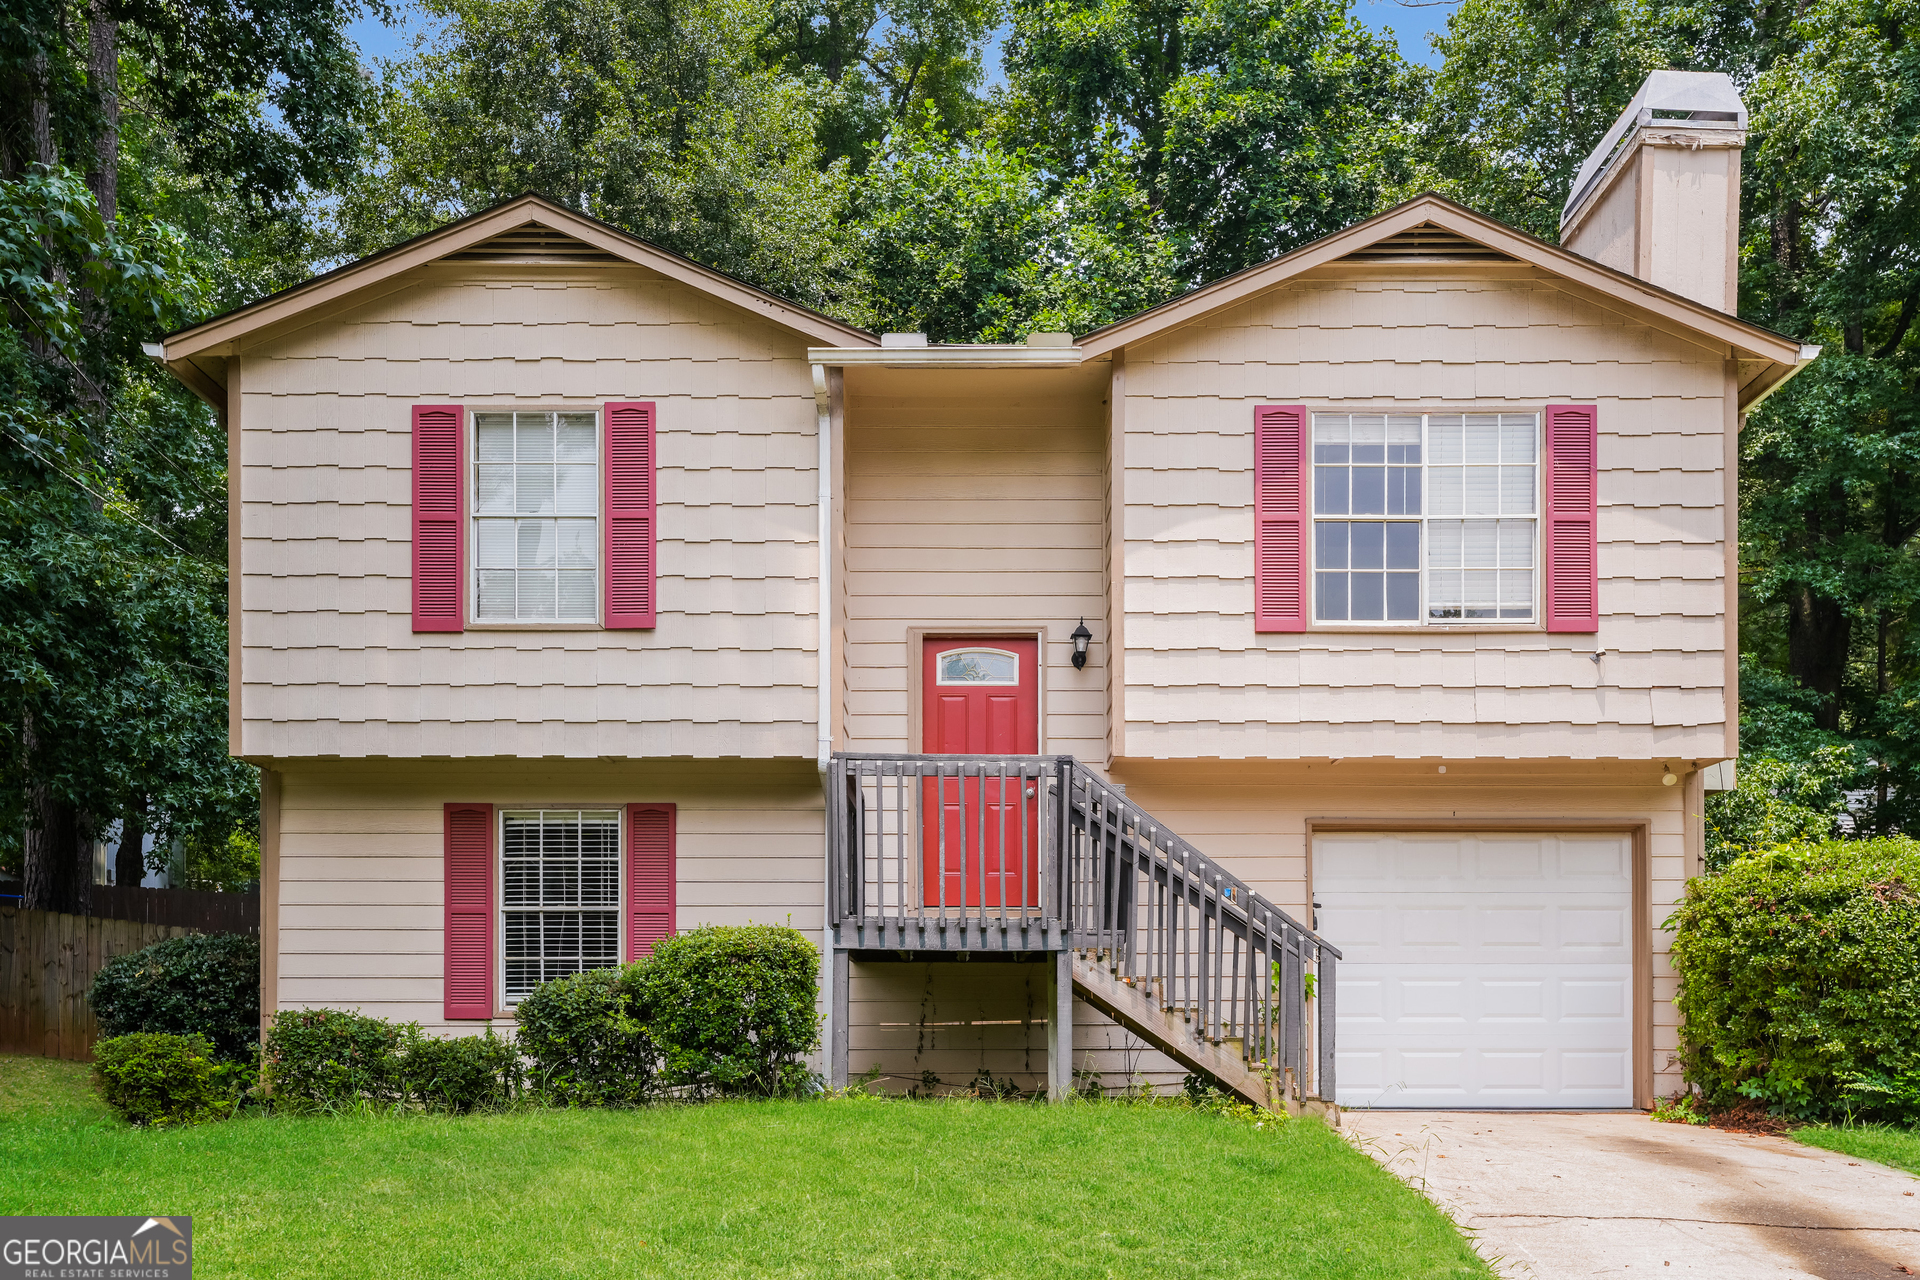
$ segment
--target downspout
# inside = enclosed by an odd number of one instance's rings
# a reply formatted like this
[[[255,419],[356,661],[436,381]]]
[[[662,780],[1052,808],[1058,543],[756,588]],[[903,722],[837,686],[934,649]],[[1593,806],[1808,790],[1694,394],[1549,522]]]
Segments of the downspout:
[[[818,554],[816,761],[823,793],[823,902],[821,953],[823,1074],[831,1084],[834,1037],[834,942],[831,915],[832,867],[831,826],[826,806],[831,803],[828,774],[832,745],[831,712],[832,666],[832,469],[833,455],[831,397],[825,365],[813,364],[811,369],[816,407],[817,534]]]

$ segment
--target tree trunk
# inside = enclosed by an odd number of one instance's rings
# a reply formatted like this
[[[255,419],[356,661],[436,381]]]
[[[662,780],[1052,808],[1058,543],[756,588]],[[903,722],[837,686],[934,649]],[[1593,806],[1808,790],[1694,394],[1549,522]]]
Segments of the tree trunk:
[[[1822,729],[1837,730],[1839,723],[1841,685],[1844,677],[1853,618],[1841,604],[1802,586],[1788,597],[1789,672],[1802,687],[1819,695],[1820,701],[1815,720]]]
[[[145,875],[144,851],[146,803],[143,799],[138,807],[123,821],[122,836],[116,853],[115,866],[115,885],[122,887],[139,887]]]
[[[86,914],[92,875],[92,848],[80,813],[57,797],[36,772],[37,734],[32,712],[27,712],[22,723],[22,755],[29,780],[26,790],[27,811],[23,845],[23,906],[28,909]]]
[[[29,131],[33,160],[51,167],[57,159],[53,141],[49,94],[49,72],[47,58],[43,52],[32,57],[30,68]]]
[[[101,0],[92,0],[89,11],[89,80],[97,102],[102,123],[95,140],[94,162],[86,178],[104,221],[111,226],[117,216],[117,173],[120,145],[119,133],[120,109],[118,86],[118,24]]]

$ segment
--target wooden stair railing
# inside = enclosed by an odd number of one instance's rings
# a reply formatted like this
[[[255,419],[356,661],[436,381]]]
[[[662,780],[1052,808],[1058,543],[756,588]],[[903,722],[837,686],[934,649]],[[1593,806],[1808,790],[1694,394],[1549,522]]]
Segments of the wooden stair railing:
[[[829,840],[833,851],[828,908],[840,950],[1070,952],[1074,992],[1182,1065],[1257,1105],[1328,1110],[1333,1098],[1337,950],[1070,757],[835,755],[830,772]]]

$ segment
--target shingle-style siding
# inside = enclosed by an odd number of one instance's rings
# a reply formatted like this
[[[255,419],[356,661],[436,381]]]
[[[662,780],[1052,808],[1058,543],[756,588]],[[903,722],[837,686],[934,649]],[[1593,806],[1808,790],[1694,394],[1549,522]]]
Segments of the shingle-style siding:
[[[242,728],[235,752],[252,756],[812,756],[816,630],[815,411],[804,338],[637,268],[441,267],[425,268],[377,300],[250,346],[240,357]],[[546,630],[414,635],[409,628],[410,405],[424,401],[476,408],[593,408],[632,398],[656,402],[659,416],[659,624],[653,631]]]
[[[1086,670],[1072,668],[1070,635],[1081,617],[1104,640],[1105,413],[1100,387],[1080,378],[1069,395],[1031,375],[968,375],[942,387],[943,397],[887,397],[850,388],[847,416],[846,620],[846,739],[850,751],[919,751],[911,691],[920,656],[910,653],[908,632],[989,626],[1044,632],[1042,750],[1105,759],[1104,645],[1093,645]]]
[[[280,808],[278,1005],[353,1008],[442,1030],[471,1032],[475,1024],[445,1022],[442,1001],[443,804],[476,801],[502,807],[612,807],[631,802],[677,803],[677,924],[683,930],[703,924],[781,924],[803,930],[817,942],[823,922],[823,820],[818,779],[811,765],[675,765],[599,762],[291,762],[284,767]]]
[[[1725,576],[1725,351],[1638,319],[1526,268],[1400,269],[1397,275],[1329,269],[1127,349],[1124,450],[1124,755],[1137,758],[1465,757],[1707,758],[1724,756],[1728,671]],[[1599,435],[1599,633],[1580,635],[1417,628],[1380,636],[1313,628],[1303,635],[1256,635],[1253,624],[1253,407],[1263,403],[1303,403],[1314,411],[1541,411],[1549,401],[1597,404]]]

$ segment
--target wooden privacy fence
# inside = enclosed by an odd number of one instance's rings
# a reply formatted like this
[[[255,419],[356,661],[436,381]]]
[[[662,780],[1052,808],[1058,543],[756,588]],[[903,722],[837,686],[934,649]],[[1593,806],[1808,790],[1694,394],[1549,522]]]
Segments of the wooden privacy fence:
[[[97,1034],[93,1012],[85,996],[97,972],[108,960],[141,949],[157,941],[195,931],[188,927],[0,907],[0,1052],[87,1061]]]
[[[200,932],[258,933],[259,929],[260,894],[95,885],[90,888],[86,914],[93,917],[150,924],[178,926]]]

